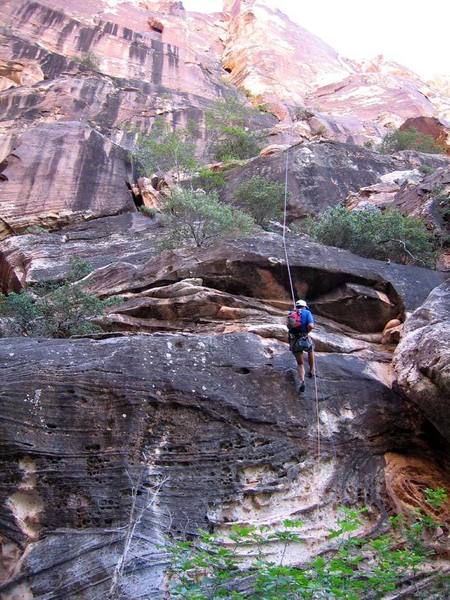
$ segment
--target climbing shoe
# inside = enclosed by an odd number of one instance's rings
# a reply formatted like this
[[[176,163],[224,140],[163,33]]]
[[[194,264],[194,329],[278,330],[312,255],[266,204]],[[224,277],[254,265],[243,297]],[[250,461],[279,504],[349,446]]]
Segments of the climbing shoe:
[[[310,371],[309,373],[308,371],[308,376],[309,378],[313,378],[315,374],[315,373]]]
[[[301,382],[299,389],[300,394],[301,393],[305,391],[305,386],[304,382]]]

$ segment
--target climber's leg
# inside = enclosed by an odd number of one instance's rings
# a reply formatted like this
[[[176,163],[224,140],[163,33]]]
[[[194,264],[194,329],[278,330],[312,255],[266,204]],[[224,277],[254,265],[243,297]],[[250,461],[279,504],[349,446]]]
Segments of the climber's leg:
[[[305,387],[304,385],[305,371],[304,363],[303,352],[296,352],[295,355],[298,367],[298,371],[300,380],[300,391],[304,391]]]

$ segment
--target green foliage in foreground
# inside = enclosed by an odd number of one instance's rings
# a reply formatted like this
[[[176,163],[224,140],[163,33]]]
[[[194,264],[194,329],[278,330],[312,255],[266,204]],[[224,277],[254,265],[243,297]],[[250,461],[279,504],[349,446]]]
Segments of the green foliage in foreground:
[[[390,532],[371,538],[357,537],[356,533],[362,526],[362,516],[365,511],[345,508],[335,530],[330,531],[328,538],[335,548],[323,554],[305,566],[289,566],[284,563],[288,550],[291,554],[303,542],[301,521],[284,520],[282,531],[272,532],[267,527],[235,526],[226,540],[217,535],[200,530],[198,540],[174,542],[169,547],[171,560],[170,581],[170,598],[177,600],[279,600],[283,599],[298,600],[341,599],[345,600],[380,599],[408,584],[430,565],[433,554],[425,541],[439,525],[430,517],[419,511],[407,519],[401,515],[391,518]],[[278,563],[265,558],[264,547],[277,542],[281,550]],[[442,506],[447,497],[446,490],[429,491],[428,502],[436,501],[435,508]],[[433,582],[435,597],[444,598],[447,579],[437,576]],[[418,597],[413,594],[407,598]]]
[[[271,220],[279,219],[282,217],[284,201],[284,185],[278,182],[267,179],[258,175],[253,177],[239,186],[236,192],[236,198],[240,206],[251,214],[257,224],[262,227],[266,227]]]
[[[164,247],[173,248],[182,245],[194,245],[198,247],[207,246],[218,238],[229,237],[237,237],[250,233],[256,225],[251,217],[239,210],[221,202],[216,193],[195,192],[191,190],[179,189],[173,191],[164,208],[164,220],[169,232],[164,241]]]
[[[369,210],[349,211],[341,206],[330,208],[317,218],[308,218],[305,223],[305,231],[320,243],[347,249],[359,255],[382,260],[390,260],[403,264],[415,264],[433,267],[435,262],[434,237],[427,229],[424,223],[419,219],[406,216],[395,210],[387,210],[383,212],[374,209]]]
[[[389,154],[401,150],[414,150],[427,153],[442,153],[443,149],[435,140],[431,135],[424,134],[413,128],[403,130],[397,129],[385,135],[380,146],[380,151],[385,154]]]
[[[86,276],[91,269],[88,263],[79,259],[72,259],[67,280],[60,284],[40,285],[34,287],[32,292],[27,290],[7,295],[0,294],[0,315],[10,317],[23,335],[37,337],[41,336],[46,337],[64,338],[73,335],[84,335],[102,330],[90,321],[90,318],[101,315],[106,307],[111,306],[114,302],[110,300],[104,301],[85,291],[79,280]]]

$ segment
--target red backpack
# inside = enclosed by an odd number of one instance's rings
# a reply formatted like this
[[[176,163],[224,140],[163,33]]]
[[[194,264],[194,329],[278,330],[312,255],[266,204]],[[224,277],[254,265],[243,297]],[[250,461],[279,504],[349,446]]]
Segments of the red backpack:
[[[296,309],[292,310],[288,313],[287,322],[287,326],[290,333],[300,333],[302,325],[301,310]]]

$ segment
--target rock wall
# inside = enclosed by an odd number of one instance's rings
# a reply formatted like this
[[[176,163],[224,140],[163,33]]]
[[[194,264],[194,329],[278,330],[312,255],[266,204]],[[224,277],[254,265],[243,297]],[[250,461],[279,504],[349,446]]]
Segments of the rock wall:
[[[210,248],[160,251],[161,222],[137,212],[133,196],[133,174],[128,155],[138,131],[147,132],[158,115],[177,127],[191,119],[197,122],[199,154],[205,146],[204,111],[213,99],[227,95],[226,79],[245,87],[254,102],[264,102],[283,122],[273,129],[272,145],[263,155],[228,171],[225,200],[232,201],[235,187],[256,173],[284,181],[285,146],[275,143],[300,138],[314,140],[289,149],[290,219],[313,214],[377,186],[432,162],[439,171],[395,191],[406,213],[424,207],[419,198],[447,180],[447,159],[405,152],[390,158],[343,141],[381,135],[385,124],[410,115],[435,115],[436,94],[425,99],[421,80],[397,66],[381,60],[362,65],[353,63],[261,1],[227,0],[223,14],[203,15],[186,12],[180,2],[124,2],[112,0],[0,0],[0,289],[5,293],[65,279],[72,257],[87,259],[95,270],[83,281],[90,293],[119,300],[97,321],[104,331],[89,338],[53,340],[7,337],[0,339],[0,595],[3,600],[98,600],[105,598],[123,548],[131,513],[140,515],[121,581],[123,598],[152,600],[165,597],[167,557],[163,548],[168,536],[194,535],[199,527],[225,532],[235,523],[257,523],[276,529],[285,518],[301,518],[306,524],[304,544],[287,555],[290,565],[305,561],[330,547],[326,531],[336,524],[338,505],[369,506],[364,533],[383,526],[389,512],[420,506],[420,489],[449,484],[444,399],[447,392],[445,276],[440,272],[370,260],[296,236],[288,236],[287,249],[297,296],[307,297],[317,318],[314,338],[317,354],[317,398],[312,381],[299,398],[295,362],[287,346],[285,316],[291,300],[282,237],[274,233],[224,241]],[[296,104],[309,105],[293,127],[291,119]],[[9,321],[0,317],[0,334],[15,335]],[[392,356],[406,318],[405,331],[392,368]],[[265,114],[258,126],[272,126],[275,117]],[[281,548],[270,544],[264,552],[276,558]]]

